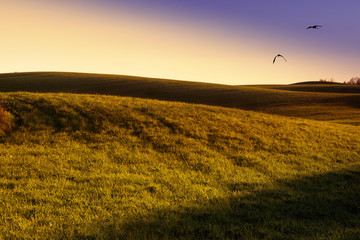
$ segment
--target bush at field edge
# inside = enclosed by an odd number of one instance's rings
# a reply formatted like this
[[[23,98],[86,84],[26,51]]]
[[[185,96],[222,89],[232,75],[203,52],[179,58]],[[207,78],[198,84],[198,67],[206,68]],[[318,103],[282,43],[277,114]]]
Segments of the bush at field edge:
[[[15,118],[10,112],[6,111],[6,110],[0,103],[0,135],[3,135],[9,133],[14,128],[15,124]]]

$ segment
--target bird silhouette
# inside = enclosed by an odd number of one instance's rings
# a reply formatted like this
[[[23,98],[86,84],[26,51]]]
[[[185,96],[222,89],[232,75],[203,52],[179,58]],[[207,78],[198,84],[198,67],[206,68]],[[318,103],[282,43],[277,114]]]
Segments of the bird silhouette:
[[[315,25],[307,27],[307,29],[318,29],[323,26],[320,25]]]
[[[275,56],[273,60],[273,65],[275,62],[277,57],[282,57],[286,62],[288,61],[284,58],[286,57],[284,57],[280,54],[279,54]]]

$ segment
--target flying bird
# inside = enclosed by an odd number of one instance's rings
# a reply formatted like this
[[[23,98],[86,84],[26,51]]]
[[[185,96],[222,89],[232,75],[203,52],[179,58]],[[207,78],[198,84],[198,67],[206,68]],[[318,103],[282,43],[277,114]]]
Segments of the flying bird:
[[[279,54],[275,56],[273,60],[273,65],[275,62],[277,57],[282,57],[286,62],[288,61],[284,58],[286,57],[284,57],[280,54]]]
[[[307,27],[307,29],[318,29],[323,26],[320,25],[315,25]]]

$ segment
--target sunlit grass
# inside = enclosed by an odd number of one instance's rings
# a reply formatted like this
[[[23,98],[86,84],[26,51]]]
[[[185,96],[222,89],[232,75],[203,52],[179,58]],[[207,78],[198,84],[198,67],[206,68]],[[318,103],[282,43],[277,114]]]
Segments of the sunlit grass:
[[[0,138],[0,236],[4,238],[34,239],[239,239],[357,239],[360,233],[360,206],[358,201],[360,189],[360,146],[359,127],[325,122],[289,118],[253,112],[209,106],[112,96],[63,94],[1,93],[0,97],[9,109],[21,117],[21,123],[16,130]]]

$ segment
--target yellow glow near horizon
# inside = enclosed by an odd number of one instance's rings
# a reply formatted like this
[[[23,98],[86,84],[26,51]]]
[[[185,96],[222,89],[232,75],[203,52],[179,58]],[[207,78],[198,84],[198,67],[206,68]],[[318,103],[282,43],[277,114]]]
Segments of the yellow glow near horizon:
[[[0,14],[2,36],[0,49],[1,53],[0,72],[29,71],[65,71],[118,74],[143,76],[229,84],[276,83],[289,83],[298,81],[317,80],[327,76],[323,69],[332,69],[332,64],[326,61],[318,62],[307,58],[306,54],[285,44],[288,53],[297,58],[289,59],[290,64],[283,62],[273,65],[271,61],[276,52],[266,43],[277,39],[257,39],[251,38],[251,31],[244,29],[244,35],[225,36],[224,31],[218,31],[208,28],[201,28],[188,22],[183,22],[172,19],[166,22],[151,16],[125,8],[116,15],[100,10],[88,8],[83,9],[75,8],[69,9],[62,5],[42,4],[21,4],[15,3],[2,3]],[[308,67],[313,65],[317,67]]]

